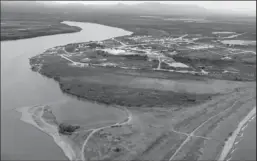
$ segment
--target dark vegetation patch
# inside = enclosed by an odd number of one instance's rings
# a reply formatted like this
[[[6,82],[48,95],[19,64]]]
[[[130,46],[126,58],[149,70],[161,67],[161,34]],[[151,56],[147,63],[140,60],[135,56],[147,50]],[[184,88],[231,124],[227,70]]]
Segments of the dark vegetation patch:
[[[68,45],[64,45],[66,46],[64,47],[66,51],[71,53],[76,51],[74,50],[79,46],[76,44],[66,44]]]
[[[143,55],[135,54],[133,55],[120,55],[123,57],[130,60],[140,60],[147,61],[148,59],[147,55]]]
[[[184,63],[196,69],[203,69],[209,71],[207,72],[211,72],[207,75],[212,78],[229,80],[244,81],[252,81],[256,80],[256,64],[245,63],[243,62],[232,60],[209,59],[205,58],[196,58],[186,57],[178,55],[174,55],[173,58],[176,61]],[[228,68],[234,68],[238,70],[238,73],[229,73],[231,72],[225,73],[221,73]]]
[[[69,135],[70,135],[78,129],[80,128],[80,126],[76,126],[63,123],[61,123],[60,125],[59,123],[58,129],[60,134]]]
[[[211,95],[205,94],[198,94],[178,93],[170,91],[162,91],[150,89],[145,89],[131,88],[113,85],[107,85],[89,82],[85,83],[81,81],[77,80],[68,80],[70,81],[60,79],[60,87],[64,92],[83,98],[87,100],[94,101],[106,104],[113,104],[130,107],[167,107],[176,105],[187,106],[198,104],[204,101],[209,100]]]
[[[69,26],[65,24],[60,23],[60,21],[46,20],[47,21],[33,20],[22,20],[24,19],[16,20],[8,19],[0,22],[4,24],[2,25],[1,23],[1,41],[6,40],[12,40],[28,38],[36,37],[41,36],[58,34],[65,33],[69,33],[81,31],[81,28],[74,26]]]
[[[83,68],[71,67],[67,65],[67,60],[63,59],[60,59],[60,57],[51,55],[52,56],[44,56],[44,62],[40,73],[48,77],[53,78],[60,83],[60,87],[64,92],[92,101],[108,104],[114,104],[126,106],[138,106],[136,107],[144,106],[149,107],[158,106],[162,106],[183,105],[187,106],[200,103],[206,100],[208,100],[210,95],[205,94],[201,95],[182,93],[178,93],[170,91],[162,91],[151,89],[141,89],[128,87],[90,82],[83,82],[83,80],[76,79],[76,77],[86,76],[88,77],[101,74],[102,73],[112,73],[121,75],[140,76],[145,77],[161,78],[168,77],[176,79],[180,79],[183,78],[183,74],[177,75],[175,74],[173,75],[169,73],[156,73],[153,71],[137,71],[127,70],[123,70],[115,68]],[[74,79],[63,79],[61,78],[68,78],[74,77]],[[202,78],[194,78],[202,80]]]

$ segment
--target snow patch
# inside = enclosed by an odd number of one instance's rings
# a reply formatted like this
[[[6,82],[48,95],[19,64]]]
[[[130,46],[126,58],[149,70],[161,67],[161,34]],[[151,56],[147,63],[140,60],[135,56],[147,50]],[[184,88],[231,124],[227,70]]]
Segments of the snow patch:
[[[190,49],[196,50],[203,49],[214,48],[214,46],[212,45],[205,44],[201,45],[197,45],[187,47]]]
[[[235,71],[231,71],[225,70],[221,73],[239,73]]]
[[[116,67],[118,65],[114,63],[110,63],[108,62],[106,63],[102,63],[99,65],[104,66],[112,66]]]
[[[177,68],[188,68],[190,67],[185,64],[178,62],[174,62],[170,63],[166,62],[169,66]]]
[[[221,43],[229,45],[256,45],[256,41],[244,40],[224,40],[222,41],[221,42]]]
[[[209,72],[204,71],[206,70],[201,69],[201,73],[204,75],[208,75]]]
[[[226,56],[220,59],[224,60],[231,60],[233,58]]]
[[[218,32],[212,32],[212,34],[235,34],[235,32],[222,31]]]

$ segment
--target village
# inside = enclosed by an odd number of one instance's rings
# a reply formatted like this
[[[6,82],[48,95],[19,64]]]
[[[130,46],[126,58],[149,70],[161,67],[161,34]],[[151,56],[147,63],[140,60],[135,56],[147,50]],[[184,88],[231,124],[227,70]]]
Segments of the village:
[[[236,61],[241,59],[247,59],[250,61],[256,61],[255,55],[256,55],[255,51],[251,49],[252,44],[245,45],[245,44],[238,45],[238,40],[234,46],[224,44],[223,41],[231,41],[229,40],[225,40],[219,35],[217,40],[217,33],[212,33],[216,35],[215,39],[206,39],[206,37],[201,38],[201,35],[190,35],[186,34],[178,36],[160,37],[154,37],[147,35],[136,35],[124,36],[101,41],[92,41],[84,43],[69,44],[64,46],[59,46],[48,50],[43,54],[54,54],[60,56],[60,58],[67,60],[69,66],[74,67],[98,67],[119,68],[135,70],[143,69],[148,70],[184,73],[188,73],[198,75],[216,76],[221,77],[223,75],[236,75],[238,78],[241,69],[237,69],[231,66],[226,67],[216,66],[211,61],[217,61],[222,64],[231,64],[232,61]],[[210,60],[203,63],[199,60]],[[253,73],[247,75],[253,77]],[[200,63],[195,63],[197,59]],[[225,34],[221,32],[221,36]],[[246,49],[248,46],[250,50]]]

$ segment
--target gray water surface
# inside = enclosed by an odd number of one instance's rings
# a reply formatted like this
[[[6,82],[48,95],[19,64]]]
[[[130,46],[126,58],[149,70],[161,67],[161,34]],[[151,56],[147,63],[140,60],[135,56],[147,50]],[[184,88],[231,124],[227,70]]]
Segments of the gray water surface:
[[[34,38],[10,41],[1,41],[1,160],[67,160],[61,149],[56,145],[52,138],[35,127],[20,120],[21,114],[13,109],[25,106],[31,106],[37,104],[45,104],[56,101],[65,100],[72,102],[72,106],[74,107],[79,103],[81,108],[81,101],[79,101],[62,93],[57,82],[56,82],[30,70],[29,58],[43,52],[47,49],[55,46],[64,45],[70,43],[91,41],[109,39],[109,38],[131,34],[130,32],[120,29],[97,24],[76,22],[63,22],[69,25],[81,27],[82,31],[75,33],[46,36]],[[97,105],[97,107],[93,104],[88,102],[84,102],[86,109],[90,109],[85,116],[99,115],[104,107]]]

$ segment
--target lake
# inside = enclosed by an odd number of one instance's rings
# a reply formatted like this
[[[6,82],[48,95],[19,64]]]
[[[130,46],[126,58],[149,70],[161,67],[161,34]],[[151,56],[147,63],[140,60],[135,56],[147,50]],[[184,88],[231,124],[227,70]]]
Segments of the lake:
[[[79,111],[86,111],[85,118],[88,121],[87,117],[107,119],[103,116],[107,111],[106,107],[91,103],[79,101],[74,98],[62,93],[57,82],[53,80],[31,71],[29,63],[29,58],[44,52],[47,49],[56,46],[79,42],[93,41],[97,41],[119,36],[128,35],[131,33],[122,29],[96,24],[77,22],[62,22],[70,25],[77,26],[83,29],[79,32],[75,33],[63,34],[25,39],[10,41],[1,41],[1,137],[1,160],[68,160],[62,151],[48,134],[44,133],[35,127],[20,120],[21,114],[15,111],[15,109],[26,106],[30,106],[38,104],[47,104],[50,102],[54,102],[64,100],[69,104],[62,108],[69,112],[72,107],[79,107]],[[66,115],[58,116],[65,121]],[[60,109],[63,107],[61,106],[55,109]]]

